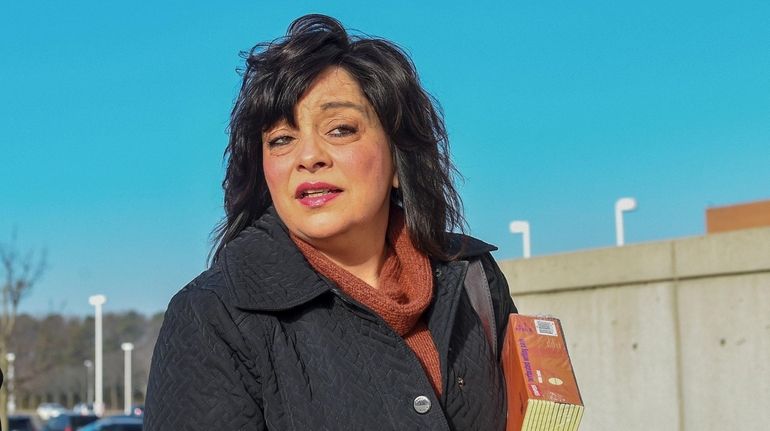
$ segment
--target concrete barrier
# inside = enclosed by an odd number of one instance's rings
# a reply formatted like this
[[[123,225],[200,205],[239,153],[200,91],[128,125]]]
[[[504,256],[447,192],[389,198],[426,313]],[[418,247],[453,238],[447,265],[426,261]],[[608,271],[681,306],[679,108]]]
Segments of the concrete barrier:
[[[770,227],[696,237],[499,262],[520,313],[552,315],[561,318],[586,410],[580,431],[624,430],[691,431],[734,429],[759,431],[770,429]]]

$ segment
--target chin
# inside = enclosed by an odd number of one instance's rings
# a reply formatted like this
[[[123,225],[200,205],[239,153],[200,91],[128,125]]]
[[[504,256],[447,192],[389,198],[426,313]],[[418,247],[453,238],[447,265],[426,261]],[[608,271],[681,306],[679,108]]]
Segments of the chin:
[[[307,213],[298,212],[290,213],[285,222],[288,228],[293,234],[317,247],[322,246],[324,242],[337,241],[344,238],[351,243],[362,241],[373,240],[365,237],[380,230],[375,227],[380,223],[378,214],[354,214],[348,209],[342,210],[338,208],[329,210]],[[388,224],[386,216],[384,223]]]
[[[338,220],[325,220],[312,217],[295,225],[294,233],[301,238],[307,241],[313,242],[333,239],[335,237],[344,233],[345,232],[344,223],[342,223]]]

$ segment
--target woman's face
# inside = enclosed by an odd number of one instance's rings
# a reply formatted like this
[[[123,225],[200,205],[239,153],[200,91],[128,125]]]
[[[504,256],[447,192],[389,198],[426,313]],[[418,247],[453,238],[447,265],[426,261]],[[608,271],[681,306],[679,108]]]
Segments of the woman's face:
[[[265,177],[277,213],[292,233],[319,249],[349,245],[358,245],[357,241],[370,241],[377,238],[384,238],[388,222],[390,189],[397,184],[388,139],[374,110],[362,92],[356,80],[344,69],[335,67],[326,70],[320,74],[295,106],[296,128],[283,121],[263,133],[263,165]]]

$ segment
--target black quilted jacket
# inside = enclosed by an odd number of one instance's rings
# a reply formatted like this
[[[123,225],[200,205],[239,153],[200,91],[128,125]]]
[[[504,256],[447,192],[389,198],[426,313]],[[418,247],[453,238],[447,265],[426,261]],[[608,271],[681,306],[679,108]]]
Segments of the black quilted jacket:
[[[314,272],[292,242],[272,209],[228,245],[218,262],[181,290],[171,301],[154,351],[147,392],[144,430],[485,430],[503,430],[505,422],[505,399],[502,374],[478,319],[462,286],[469,259],[481,259],[491,288],[497,322],[499,345],[509,312],[516,312],[503,276],[488,252],[495,248],[472,238],[456,235],[454,243],[465,242],[463,258],[450,262],[434,261],[435,295],[425,317],[440,356],[443,390],[437,397],[415,354],[382,319],[338,290],[333,283]]]

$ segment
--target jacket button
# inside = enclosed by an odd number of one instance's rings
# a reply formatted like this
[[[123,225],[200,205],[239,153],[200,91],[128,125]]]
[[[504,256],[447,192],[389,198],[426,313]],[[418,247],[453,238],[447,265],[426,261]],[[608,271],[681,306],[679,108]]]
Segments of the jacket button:
[[[431,406],[431,402],[429,398],[421,395],[414,399],[413,406],[416,412],[420,414],[425,414],[430,410]]]

